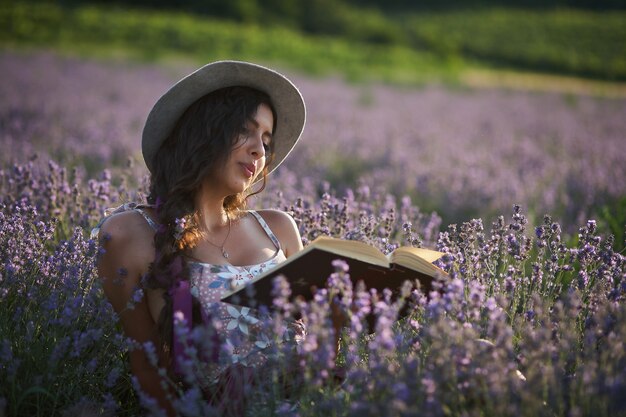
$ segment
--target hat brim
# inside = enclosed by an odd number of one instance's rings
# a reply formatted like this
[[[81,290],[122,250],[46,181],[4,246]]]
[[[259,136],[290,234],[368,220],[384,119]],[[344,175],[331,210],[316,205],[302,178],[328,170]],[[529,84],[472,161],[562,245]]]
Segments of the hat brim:
[[[148,115],[142,134],[142,153],[148,170],[153,171],[153,160],[159,148],[173,130],[178,120],[192,103],[215,90],[227,87],[240,86],[250,87],[268,94],[276,113],[275,129],[273,133],[273,158],[268,168],[268,172],[275,170],[289,154],[299,139],[306,121],[306,110],[303,98],[296,86],[282,74],[260,65],[238,61],[217,61],[204,66],[182,79],[169,89],[156,103]]]

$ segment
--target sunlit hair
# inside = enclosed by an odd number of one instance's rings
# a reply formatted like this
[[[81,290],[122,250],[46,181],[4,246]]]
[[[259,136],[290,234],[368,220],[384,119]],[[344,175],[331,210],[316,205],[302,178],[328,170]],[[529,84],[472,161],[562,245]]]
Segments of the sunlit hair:
[[[158,323],[162,347],[167,355],[172,342],[172,299],[167,293],[177,279],[189,280],[186,256],[197,243],[200,237],[197,219],[196,197],[203,184],[224,166],[250,120],[254,119],[259,105],[265,104],[272,109],[275,124],[276,116],[268,94],[246,87],[229,87],[212,92],[193,103],[180,118],[172,132],[158,150],[152,161],[152,172],[148,200],[155,208],[159,228],[155,236],[155,259],[145,280],[147,288],[166,290],[165,305]],[[264,189],[268,167],[271,163],[272,153],[270,148],[262,175],[261,185],[253,194],[247,191],[226,197],[223,207],[233,218],[245,207],[246,199]],[[199,302],[194,299],[194,322],[199,321]],[[187,219],[182,231],[180,219]]]

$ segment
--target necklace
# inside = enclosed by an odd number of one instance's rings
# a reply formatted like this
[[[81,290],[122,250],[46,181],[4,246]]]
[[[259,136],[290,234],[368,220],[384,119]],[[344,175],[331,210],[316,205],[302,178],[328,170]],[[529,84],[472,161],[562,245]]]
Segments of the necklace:
[[[224,247],[229,237],[231,230],[231,219],[227,211],[226,214],[228,221],[228,231],[226,236],[224,240],[221,245],[218,245],[212,242],[207,238],[205,236],[205,239],[208,243],[217,248],[221,251],[222,255],[225,259],[229,259],[229,254],[225,249]]]

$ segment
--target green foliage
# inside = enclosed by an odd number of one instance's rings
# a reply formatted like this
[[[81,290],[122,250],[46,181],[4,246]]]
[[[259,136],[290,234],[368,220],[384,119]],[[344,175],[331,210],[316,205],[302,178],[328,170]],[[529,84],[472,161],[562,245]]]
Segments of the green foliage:
[[[54,46],[65,50],[109,54],[121,51],[149,59],[161,58],[170,55],[183,55],[205,62],[216,59],[244,59],[282,63],[312,74],[327,74],[339,70],[352,79],[365,79],[369,77],[390,81],[409,82],[422,82],[435,76],[453,80],[458,70],[427,52],[415,51],[400,45],[384,46],[319,36],[305,36],[286,28],[268,28],[198,17],[185,13],[169,13],[131,9],[116,9],[93,6],[66,9],[50,4],[31,4],[25,3],[0,7],[0,23],[5,29],[0,35],[0,44],[15,45]],[[388,35],[371,33],[383,40]]]
[[[413,15],[404,19],[405,28],[411,35],[411,41],[414,46],[434,51],[443,56],[460,56],[496,65],[597,78],[620,80],[626,79],[626,15],[622,12],[586,12],[570,10],[537,11],[502,9],[491,10],[433,13]]]
[[[626,195],[620,199],[609,204],[605,205],[598,210],[599,219],[600,223],[599,226],[602,231],[613,235],[615,239],[615,250],[623,252],[626,247]]]
[[[389,9],[404,10],[445,10],[494,7],[521,7],[537,9],[544,9],[563,7],[569,7],[595,10],[622,9],[626,8],[626,1],[622,0],[422,0],[418,1],[410,0],[347,0],[349,3],[357,5],[366,5]]]
[[[375,9],[359,8],[332,0],[319,0],[297,3],[274,0],[262,7],[256,1],[219,2],[211,0],[213,18],[196,16],[187,12],[173,12],[105,6],[76,6],[69,8],[50,3],[7,4],[0,6],[0,21],[4,29],[0,36],[0,43],[52,46],[88,52],[129,52],[151,60],[172,54],[190,56],[201,62],[221,58],[235,58],[277,62],[314,74],[341,73],[353,80],[372,78],[388,81],[419,83],[434,80],[454,81],[464,68],[491,66],[573,75],[598,79],[626,81],[626,12],[599,12],[563,10],[536,11],[511,9],[451,11],[386,15]],[[189,11],[203,9],[198,1],[186,5]]]
[[[302,2],[300,26],[305,32],[334,35],[354,40],[377,44],[401,43],[404,39],[404,33],[380,12],[373,9],[355,9],[339,3],[333,0],[317,0],[309,2]]]

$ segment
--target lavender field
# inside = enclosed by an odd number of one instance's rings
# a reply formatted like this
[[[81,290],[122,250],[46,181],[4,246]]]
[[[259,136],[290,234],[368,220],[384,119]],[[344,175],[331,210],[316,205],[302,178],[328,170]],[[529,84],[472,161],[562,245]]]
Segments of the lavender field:
[[[440,264],[451,275],[437,283],[441,292],[426,294],[407,284],[400,301],[348,284],[345,267],[338,263],[327,289],[319,291],[312,303],[289,303],[285,283],[277,282],[277,303],[283,311],[266,322],[272,359],[267,377],[249,386],[249,416],[385,415],[402,416],[545,416],[626,415],[626,260],[622,254],[626,189],[626,98],[609,99],[538,92],[347,84],[338,79],[313,79],[291,74],[307,101],[308,115],[304,136],[290,159],[270,178],[268,189],[252,205],[273,206],[290,211],[298,223],[305,243],[322,234],[364,240],[387,252],[400,244],[434,247],[446,254]],[[138,415],[151,401],[134,392],[124,354],[137,347],[121,336],[115,315],[101,293],[94,266],[99,246],[88,233],[107,207],[143,198],[146,171],[141,162],[139,140],[143,121],[152,104],[170,84],[195,66],[187,63],[154,64],[69,58],[42,52],[1,52],[0,62],[0,303],[0,415]],[[188,390],[179,392],[176,408],[184,416],[220,415],[203,396],[191,371]],[[272,341],[281,337],[274,329],[299,313],[308,323],[308,334],[296,353]],[[339,358],[334,362],[329,302],[339,294],[350,323],[342,337]],[[299,368],[289,396],[281,388],[287,362]],[[201,348],[210,349],[204,328],[187,335]],[[370,311],[378,318],[372,334],[363,326]],[[403,302],[411,307],[410,317],[395,321]],[[340,367],[345,377],[340,383],[332,377]]]
[[[509,211],[514,204],[522,204],[537,223],[548,212],[567,225],[577,225],[591,217],[599,207],[612,204],[626,194],[626,99],[598,99],[582,96],[490,90],[454,90],[426,86],[421,89],[364,85],[349,86],[338,80],[317,80],[293,76],[307,101],[308,121],[300,146],[272,182],[284,192],[320,185],[325,180],[338,190],[363,184],[398,196],[407,195],[423,210],[437,211],[447,223],[466,221],[474,217],[490,218]],[[47,54],[20,54],[5,52],[0,57],[0,69],[4,75],[0,84],[1,159],[3,163],[24,162],[36,152],[44,162],[49,158],[67,166],[83,166],[92,176],[105,168],[124,167],[129,159],[140,163],[139,138],[144,119],[152,104],[169,85],[194,67],[180,64],[163,67],[121,62],[101,62],[66,59]],[[142,164],[138,163],[137,177],[144,174]]]

